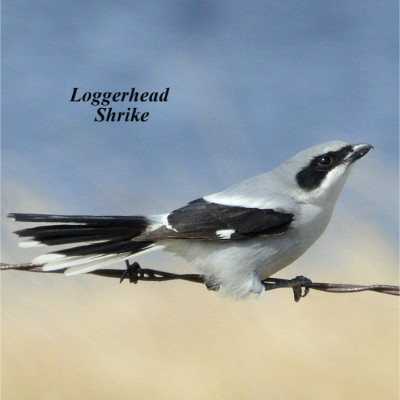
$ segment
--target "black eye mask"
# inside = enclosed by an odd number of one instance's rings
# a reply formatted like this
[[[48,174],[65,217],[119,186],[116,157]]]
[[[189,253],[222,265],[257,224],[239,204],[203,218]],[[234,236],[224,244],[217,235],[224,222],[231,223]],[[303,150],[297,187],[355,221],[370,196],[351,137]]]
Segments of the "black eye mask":
[[[343,163],[344,160],[352,150],[352,146],[348,145],[336,151],[332,151],[313,158],[308,165],[299,172],[296,176],[296,180],[299,186],[306,191],[310,191],[319,187],[329,171],[333,170],[334,168]]]

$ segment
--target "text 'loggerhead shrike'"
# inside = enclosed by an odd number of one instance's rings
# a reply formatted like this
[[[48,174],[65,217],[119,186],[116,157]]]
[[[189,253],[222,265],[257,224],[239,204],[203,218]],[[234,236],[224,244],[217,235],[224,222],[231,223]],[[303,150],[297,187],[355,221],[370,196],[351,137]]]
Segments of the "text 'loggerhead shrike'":
[[[21,247],[45,245],[69,245],[68,248],[34,258],[33,263],[43,265],[44,271],[65,269],[65,275],[71,275],[85,273],[102,268],[106,265],[152,249],[161,249],[181,256],[191,263],[199,273],[205,276],[208,285],[219,286],[224,294],[237,298],[243,298],[252,293],[261,294],[264,290],[263,280],[292,263],[308,249],[321,235],[327,227],[337,199],[355,161],[366,155],[372,146],[368,144],[351,145],[340,141],[332,141],[311,148],[301,152],[271,171],[246,180],[223,191],[195,200],[168,214],[149,216],[75,216],[12,213],[8,216],[18,221],[52,224],[19,230],[15,234],[33,241],[21,242]]]

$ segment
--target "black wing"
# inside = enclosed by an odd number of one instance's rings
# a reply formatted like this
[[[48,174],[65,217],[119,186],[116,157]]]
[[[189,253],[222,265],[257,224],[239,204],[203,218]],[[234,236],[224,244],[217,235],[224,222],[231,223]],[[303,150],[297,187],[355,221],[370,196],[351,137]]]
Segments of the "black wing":
[[[163,227],[150,233],[150,237],[155,237],[169,239],[201,239],[208,240],[235,239],[235,240],[252,238],[258,236],[264,236],[281,234],[287,231],[293,218],[293,214],[290,213],[278,212],[272,209],[264,209],[240,207],[207,202],[205,199],[199,199],[191,202],[186,206],[176,210],[169,214],[168,219],[169,227]]]

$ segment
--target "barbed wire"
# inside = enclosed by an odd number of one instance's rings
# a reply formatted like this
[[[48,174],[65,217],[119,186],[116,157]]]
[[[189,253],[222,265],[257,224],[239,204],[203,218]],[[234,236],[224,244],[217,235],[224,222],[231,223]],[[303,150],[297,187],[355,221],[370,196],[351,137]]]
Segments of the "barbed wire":
[[[400,286],[384,285],[379,284],[375,285],[342,284],[314,282],[302,276],[299,276],[293,279],[268,278],[262,281],[266,291],[282,288],[292,288],[294,295],[294,299],[297,303],[303,297],[307,295],[310,289],[332,293],[350,293],[368,291],[373,291],[385,294],[400,296]],[[141,268],[139,264],[135,262],[130,264],[126,260],[126,269],[100,269],[86,273],[109,278],[118,278],[121,283],[127,278],[130,282],[136,284],[140,281],[146,281],[159,282],[175,280],[182,280],[197,283],[205,284],[209,290],[219,290],[218,286],[212,286],[207,283],[204,276],[197,274],[178,274],[152,269],[147,269]],[[42,265],[37,265],[30,263],[14,264],[0,263],[0,270],[6,270],[25,271],[43,273],[64,273],[65,269],[53,271],[42,271]]]

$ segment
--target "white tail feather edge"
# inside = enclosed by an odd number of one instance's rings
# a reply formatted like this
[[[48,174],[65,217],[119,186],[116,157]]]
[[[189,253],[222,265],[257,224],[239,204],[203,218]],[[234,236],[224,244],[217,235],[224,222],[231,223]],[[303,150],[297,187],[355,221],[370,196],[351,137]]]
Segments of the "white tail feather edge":
[[[40,241],[25,241],[23,242],[19,242],[18,245],[21,248],[29,248],[45,246],[44,244],[39,242]]]
[[[128,259],[131,254],[129,253],[116,254],[112,255],[101,256],[97,259],[89,262],[85,262],[84,264],[68,268],[65,272],[66,276],[76,275],[86,273],[99,269],[101,267],[119,260]]]
[[[68,257],[64,256],[60,258],[53,261],[46,262],[42,269],[45,271],[51,271],[78,265],[93,261],[93,260],[100,259],[103,255],[88,255],[86,256],[72,256]]]
[[[116,261],[128,259],[132,254],[128,252],[117,254],[103,254],[79,256],[67,256],[57,253],[51,253],[42,255],[35,258],[32,262],[34,264],[43,264],[42,270],[48,272],[66,268],[65,275],[69,276],[81,274],[93,271]],[[138,253],[139,255],[164,247],[164,245],[154,245]]]

